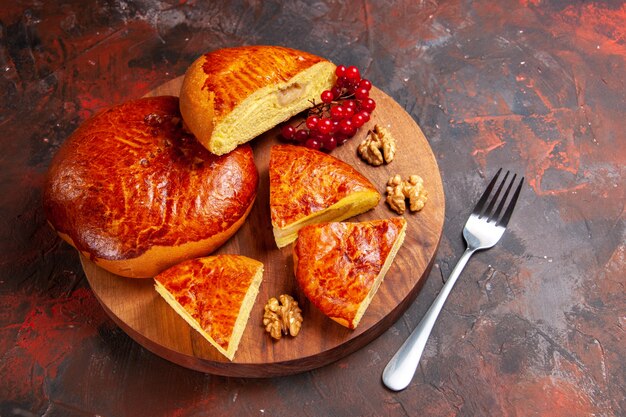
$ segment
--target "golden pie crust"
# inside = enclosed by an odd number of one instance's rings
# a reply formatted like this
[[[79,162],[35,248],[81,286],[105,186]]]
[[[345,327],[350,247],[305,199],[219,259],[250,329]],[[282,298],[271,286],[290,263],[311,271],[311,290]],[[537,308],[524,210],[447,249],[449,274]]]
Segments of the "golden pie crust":
[[[354,223],[350,222],[336,222],[306,226],[299,231],[297,240],[293,251],[295,276],[300,287],[308,299],[324,314],[342,325],[352,329],[356,328],[382,281],[404,239],[407,223],[403,216],[395,218]]]
[[[270,194],[270,210],[273,229],[278,247],[282,247],[296,240],[298,229],[308,224],[332,221],[341,221],[366,211],[377,205],[381,197],[379,192],[369,180],[350,165],[332,156],[316,150],[294,145],[276,145],[271,148],[269,168]]]
[[[239,344],[262,280],[263,266],[261,262],[239,255],[218,255],[188,260],[168,269],[155,277],[155,288],[172,307],[182,317],[225,356],[232,360]]]
[[[160,96],[129,101],[104,111],[82,124],[64,143],[52,161],[44,191],[44,209],[49,222],[61,237],[98,265],[118,275],[139,278],[151,277],[182,260],[209,254],[235,233],[245,220],[255,200],[258,183],[258,175],[250,145],[244,145],[221,157],[211,154],[190,134],[183,129],[178,98],[171,96]]]

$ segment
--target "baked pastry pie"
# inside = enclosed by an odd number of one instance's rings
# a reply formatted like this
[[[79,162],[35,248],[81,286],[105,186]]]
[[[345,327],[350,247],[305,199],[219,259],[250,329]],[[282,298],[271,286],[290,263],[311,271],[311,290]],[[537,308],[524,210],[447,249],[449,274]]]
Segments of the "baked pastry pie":
[[[380,194],[371,182],[350,165],[334,157],[319,151],[295,145],[276,145],[271,148],[269,168],[271,220],[276,243],[279,248],[287,245],[295,240],[299,229],[308,224],[332,221],[341,221],[366,211],[376,206],[381,198]]]
[[[203,55],[193,62],[186,72],[180,94],[181,112],[187,127],[207,149],[216,154],[221,155],[231,151],[237,146],[254,138],[313,105],[313,100],[319,99],[321,93],[332,88],[335,80],[335,65],[327,60],[309,53],[279,46],[245,46],[232,48],[219,49]]]
[[[98,265],[116,274],[129,277],[152,277],[161,271],[186,259],[207,255],[225,242],[243,224],[255,200],[258,181],[258,174],[249,145],[243,145],[227,155],[219,157],[209,152],[190,134],[183,129],[178,98],[169,96],[161,96],[130,101],[102,112],[84,123],[65,141],[51,163],[44,191],[44,209],[49,222],[61,237]]]
[[[187,260],[164,271],[155,277],[155,288],[170,306],[221,353],[229,359],[233,359],[244,331],[253,305],[257,296],[262,279],[263,266],[261,262],[239,255],[218,255]]]
[[[324,314],[342,325],[351,329],[356,328],[378,289],[404,240],[407,223],[403,217],[354,223],[348,222],[337,222],[305,226],[299,231],[293,254],[295,276],[300,287],[308,299]]]

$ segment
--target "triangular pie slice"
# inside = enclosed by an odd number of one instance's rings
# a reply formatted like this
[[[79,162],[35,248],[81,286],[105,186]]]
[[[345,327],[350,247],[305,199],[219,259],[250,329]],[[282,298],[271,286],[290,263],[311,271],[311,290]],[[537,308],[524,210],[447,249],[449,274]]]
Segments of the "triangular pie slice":
[[[234,357],[259,290],[263,272],[263,263],[240,255],[219,255],[192,259],[178,264],[164,271],[155,277],[155,289],[179,315],[231,361]]]
[[[342,325],[351,329],[356,328],[378,289],[404,240],[407,224],[403,216],[384,220],[375,220],[355,223],[349,222],[338,222],[310,225],[300,229],[293,253],[295,274],[298,284],[306,296],[321,312]]]
[[[278,247],[283,247],[294,241],[300,228],[309,224],[344,220],[366,211],[376,206],[381,198],[380,194],[371,182],[350,165],[334,157],[319,151],[300,146],[288,145],[276,145],[271,148],[269,168],[271,218],[275,240]]]

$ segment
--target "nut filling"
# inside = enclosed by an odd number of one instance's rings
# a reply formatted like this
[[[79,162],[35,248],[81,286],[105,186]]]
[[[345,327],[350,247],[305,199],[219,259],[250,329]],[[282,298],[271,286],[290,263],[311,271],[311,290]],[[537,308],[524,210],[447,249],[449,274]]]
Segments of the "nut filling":
[[[375,125],[374,129],[369,131],[365,140],[358,146],[357,150],[360,157],[371,165],[378,166],[390,163],[394,158],[396,150],[396,144],[395,140],[388,130],[378,125]]]
[[[269,333],[272,338],[279,340],[283,334],[289,334],[294,337],[299,333],[303,319],[298,303],[289,295],[283,294],[277,299],[274,297],[270,298],[264,308],[263,323],[265,330]]]
[[[279,105],[283,107],[289,105],[295,101],[304,94],[306,90],[304,85],[303,86],[298,83],[294,83],[284,88],[278,90],[277,95],[277,101]]]
[[[423,184],[423,179],[417,175],[411,175],[408,180],[403,181],[400,175],[396,175],[388,181],[386,189],[387,193],[386,202],[389,204],[390,208],[399,214],[403,214],[406,209],[406,199],[409,199],[409,209],[411,212],[420,211],[424,206],[427,200],[427,192]]]

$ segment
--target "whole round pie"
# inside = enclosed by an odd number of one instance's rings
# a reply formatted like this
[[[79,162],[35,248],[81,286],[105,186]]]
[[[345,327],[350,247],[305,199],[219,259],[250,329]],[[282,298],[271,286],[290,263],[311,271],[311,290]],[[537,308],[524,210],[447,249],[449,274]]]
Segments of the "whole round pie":
[[[258,174],[250,146],[243,145],[220,157],[207,151],[183,126],[178,97],[160,96],[129,101],[102,112],[84,123],[68,138],[52,161],[44,191],[44,209],[49,222],[61,237],[98,265],[116,274],[129,277],[150,277],[181,261],[211,253],[235,233],[245,220],[255,200],[258,181]]]

